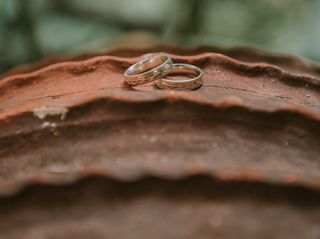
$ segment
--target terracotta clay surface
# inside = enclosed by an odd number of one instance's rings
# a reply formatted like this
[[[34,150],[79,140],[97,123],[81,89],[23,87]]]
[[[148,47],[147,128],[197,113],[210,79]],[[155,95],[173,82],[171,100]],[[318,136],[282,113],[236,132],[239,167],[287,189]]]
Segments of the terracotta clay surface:
[[[163,46],[145,49],[114,49],[105,55],[48,60],[38,65],[12,71],[0,80],[0,183],[0,230],[6,238],[70,238],[72,234],[80,238],[149,238],[210,238],[214,237],[261,238],[320,238],[320,203],[320,72],[318,66],[293,57],[270,55],[249,50],[222,50],[203,48],[185,49]],[[132,89],[124,84],[123,72],[130,65],[149,55],[158,51],[170,53],[174,61],[190,63],[200,67],[205,71],[203,87],[194,91],[180,91],[158,90],[151,84]]]

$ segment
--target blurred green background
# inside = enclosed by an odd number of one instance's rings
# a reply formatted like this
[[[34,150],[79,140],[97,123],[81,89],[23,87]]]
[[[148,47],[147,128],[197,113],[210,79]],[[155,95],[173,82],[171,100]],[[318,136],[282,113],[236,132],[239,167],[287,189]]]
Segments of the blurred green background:
[[[36,61],[44,57],[56,55],[76,54],[101,51],[119,44],[129,44],[141,46],[148,43],[167,43],[188,46],[200,45],[226,47],[251,47],[278,53],[288,53],[300,56],[316,61],[320,61],[320,0],[315,0],[0,0],[0,72],[3,72],[15,66]]]

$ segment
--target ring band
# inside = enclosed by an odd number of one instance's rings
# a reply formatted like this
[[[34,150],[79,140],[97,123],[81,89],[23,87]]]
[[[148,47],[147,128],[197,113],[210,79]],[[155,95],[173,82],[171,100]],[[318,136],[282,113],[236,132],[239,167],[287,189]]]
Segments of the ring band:
[[[136,86],[145,84],[156,80],[166,75],[171,71],[173,67],[173,63],[170,56],[164,55],[158,55],[143,60],[129,67],[124,73],[126,83],[132,86]]]
[[[190,75],[194,76],[193,78],[187,79],[183,79],[177,80],[173,79],[161,78],[155,81],[155,84],[160,88],[172,89],[179,90],[192,90],[200,87],[202,84],[203,71],[199,68],[195,66],[189,64],[177,63],[178,64],[173,64],[173,68],[170,74],[175,73]]]

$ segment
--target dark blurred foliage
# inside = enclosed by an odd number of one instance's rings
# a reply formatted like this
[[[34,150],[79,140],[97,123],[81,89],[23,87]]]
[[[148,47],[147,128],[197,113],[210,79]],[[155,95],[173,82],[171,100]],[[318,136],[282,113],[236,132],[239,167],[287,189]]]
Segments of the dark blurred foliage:
[[[279,53],[289,53],[305,57],[316,61],[320,60],[320,48],[319,44],[320,30],[320,1],[316,0],[0,0],[0,73],[16,65],[33,62],[41,58],[54,55],[77,54],[84,52],[91,52],[100,51],[119,44],[125,44],[143,46],[150,43],[166,43],[182,45],[211,45],[225,47],[252,47]]]

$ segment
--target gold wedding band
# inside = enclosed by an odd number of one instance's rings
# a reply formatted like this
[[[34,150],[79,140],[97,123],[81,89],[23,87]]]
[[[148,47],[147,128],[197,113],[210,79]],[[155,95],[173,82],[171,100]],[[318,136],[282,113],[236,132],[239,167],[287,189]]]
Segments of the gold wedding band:
[[[162,77],[156,80],[155,83],[159,88],[163,88],[177,90],[193,90],[199,88],[202,84],[203,71],[199,68],[193,65],[180,63],[176,63],[178,64],[173,64],[173,68],[169,74],[171,74],[192,75],[193,77],[189,79],[170,79]]]
[[[127,79],[124,81],[128,84],[132,86],[136,86],[145,84],[156,80],[166,75],[171,71],[173,67],[173,63],[170,57],[166,55],[157,55],[143,60],[129,67],[124,73],[125,78]]]

